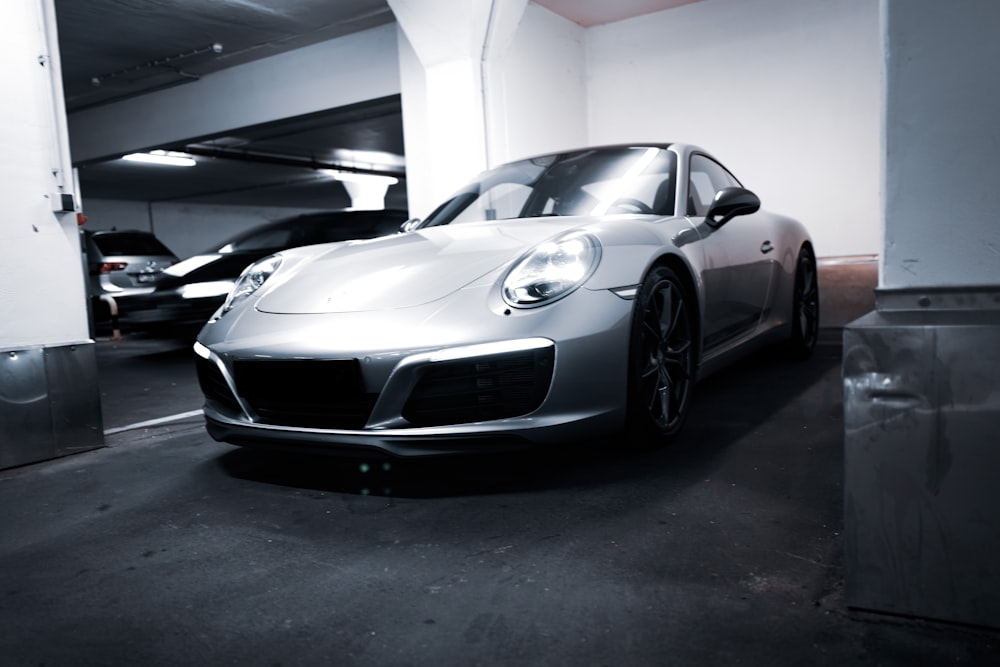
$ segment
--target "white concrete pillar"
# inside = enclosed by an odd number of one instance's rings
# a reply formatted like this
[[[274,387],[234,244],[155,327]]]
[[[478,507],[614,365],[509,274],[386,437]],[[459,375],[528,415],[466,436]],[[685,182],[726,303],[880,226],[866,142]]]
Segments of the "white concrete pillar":
[[[494,154],[502,151],[505,140],[503,124],[496,121],[496,109],[501,108],[492,98],[502,92],[502,86],[491,77],[491,64],[497,60],[513,39],[527,5],[527,0],[469,0],[459,3],[442,0],[388,0],[400,26],[399,46],[405,144],[408,164],[407,180],[408,198],[411,214],[422,217],[456,189],[479,172],[495,163]]]
[[[1000,201],[996,164],[1000,135],[995,119],[1000,115],[1000,43],[996,38],[1000,4],[990,0],[881,0],[884,63],[884,251],[876,311],[849,325],[844,332],[845,490],[845,597],[851,607],[1000,628],[1000,505],[995,500],[1000,453],[1000,226],[996,222]]]
[[[0,199],[4,204],[4,212],[0,219],[0,297],[0,347],[34,344],[59,344],[88,338],[86,303],[75,210],[73,175],[69,155],[52,0],[15,0],[0,4],[0,21],[5,27],[5,38],[0,41],[0,62],[5,73],[7,91],[0,98]]]
[[[884,96],[884,224],[884,252],[881,285],[887,287],[973,285],[1000,285],[1000,188],[998,184],[997,154],[1000,149],[1000,85],[1000,41],[996,35],[1000,22],[1000,3],[990,0],[883,0],[885,65]]]
[[[38,460],[103,442],[93,342],[89,340],[88,305],[76,217],[76,197],[67,136],[53,0],[8,0],[0,4],[0,25],[4,25],[4,39],[0,41],[0,62],[5,78],[5,92],[0,98],[0,200],[5,207],[0,219],[0,405],[0,467]]]

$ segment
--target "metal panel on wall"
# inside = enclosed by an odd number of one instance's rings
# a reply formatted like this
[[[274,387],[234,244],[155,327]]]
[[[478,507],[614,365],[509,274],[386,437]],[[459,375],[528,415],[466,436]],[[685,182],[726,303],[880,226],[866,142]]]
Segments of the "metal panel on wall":
[[[892,310],[892,300],[880,294],[880,310],[845,327],[843,373],[845,393],[845,539],[847,603],[857,608],[1000,628],[1000,505],[996,498],[1000,473],[1000,295],[931,293],[922,289],[916,310]]]
[[[29,349],[0,351],[0,467],[8,467],[54,455],[43,347]]]
[[[49,347],[36,346],[23,349],[0,351],[0,469],[48,459],[103,446],[103,428],[94,344],[87,342],[63,346]]]

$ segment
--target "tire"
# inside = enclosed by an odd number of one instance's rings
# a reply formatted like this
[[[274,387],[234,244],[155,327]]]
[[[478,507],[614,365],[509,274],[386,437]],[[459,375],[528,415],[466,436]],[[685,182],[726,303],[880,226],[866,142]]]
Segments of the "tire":
[[[789,356],[795,359],[805,359],[811,356],[817,342],[819,327],[819,291],[815,256],[809,246],[802,246],[797,259],[792,298],[792,330],[787,345]]]
[[[627,404],[629,436],[638,444],[646,446],[662,444],[681,429],[688,414],[696,376],[698,345],[695,309],[684,285],[671,268],[658,265],[649,271],[638,292],[633,310],[630,335],[628,393]]]

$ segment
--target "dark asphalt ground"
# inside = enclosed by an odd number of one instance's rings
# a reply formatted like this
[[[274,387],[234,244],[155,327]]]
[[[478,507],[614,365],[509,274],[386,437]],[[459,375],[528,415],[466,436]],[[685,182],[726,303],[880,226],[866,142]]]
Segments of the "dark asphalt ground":
[[[156,426],[116,430],[135,423],[200,407],[189,346],[153,341],[97,342],[108,448],[0,473],[0,665],[428,665],[1000,665],[1000,633],[850,610],[843,599],[842,510],[843,449],[839,330],[831,330],[808,362],[792,363],[765,352],[701,384],[686,431],[667,448],[647,453],[627,452],[614,439],[525,454],[413,462],[281,456],[214,443],[196,416]]]

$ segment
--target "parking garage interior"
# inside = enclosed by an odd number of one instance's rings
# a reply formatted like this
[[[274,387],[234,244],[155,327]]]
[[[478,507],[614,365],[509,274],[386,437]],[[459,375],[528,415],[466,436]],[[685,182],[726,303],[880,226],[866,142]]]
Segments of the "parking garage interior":
[[[9,37],[0,49],[10,89],[0,102],[1,192],[8,209],[0,222],[0,479],[0,656],[10,665],[224,664],[381,665],[995,664],[1000,658],[1000,511],[992,492],[1000,466],[1000,235],[996,171],[1000,8],[987,0],[631,0],[613,3],[541,0],[277,2],[15,0],[0,10]],[[153,233],[183,260],[242,230],[297,214],[353,208],[396,208],[420,219],[471,176],[503,162],[562,149],[633,141],[687,141],[714,151],[760,196],[764,207],[804,221],[813,236],[820,265],[821,338],[810,360],[793,364],[766,349],[701,382],[685,430],[662,450],[634,451],[614,436],[527,452],[409,460],[382,456],[323,456],[234,448],[206,434],[190,339],[96,326],[87,289],[79,230],[135,229]],[[122,156],[152,151],[189,155],[196,166],[177,168],[125,162]]]

